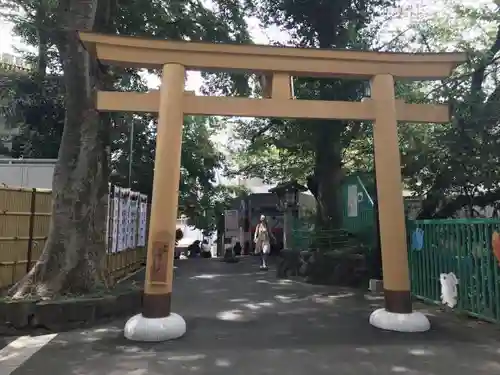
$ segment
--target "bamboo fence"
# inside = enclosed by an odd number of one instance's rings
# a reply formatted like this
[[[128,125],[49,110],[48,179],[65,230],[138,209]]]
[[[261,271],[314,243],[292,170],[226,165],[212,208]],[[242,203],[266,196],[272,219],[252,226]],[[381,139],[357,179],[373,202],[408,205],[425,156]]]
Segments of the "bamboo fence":
[[[0,186],[0,289],[8,287],[18,281],[28,272],[38,259],[46,243],[51,215],[52,191],[45,189],[31,189]],[[145,261],[146,252],[144,246],[115,253],[108,252],[104,261],[108,282],[113,282],[142,267]]]

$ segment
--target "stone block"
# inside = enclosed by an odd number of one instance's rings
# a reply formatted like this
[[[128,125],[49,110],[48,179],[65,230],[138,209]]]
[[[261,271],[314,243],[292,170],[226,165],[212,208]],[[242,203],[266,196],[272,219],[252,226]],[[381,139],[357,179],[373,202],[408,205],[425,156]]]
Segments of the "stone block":
[[[0,302],[0,320],[1,324],[8,326],[14,327],[16,329],[24,329],[29,327],[33,319],[35,313],[35,309],[37,302],[36,300],[5,300]]]

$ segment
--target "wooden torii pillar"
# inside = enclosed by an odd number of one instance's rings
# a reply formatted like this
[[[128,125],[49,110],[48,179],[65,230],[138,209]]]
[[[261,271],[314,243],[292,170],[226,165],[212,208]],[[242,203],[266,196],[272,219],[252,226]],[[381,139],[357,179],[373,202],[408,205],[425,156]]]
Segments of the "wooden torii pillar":
[[[379,217],[385,298],[385,309],[376,310],[370,317],[371,324],[383,329],[407,332],[425,331],[431,327],[428,319],[421,313],[412,310],[401,177],[401,166],[396,122],[445,123],[449,121],[448,107],[443,105],[409,104],[395,99],[395,79],[418,80],[433,80],[447,78],[456,66],[467,59],[464,53],[412,54],[290,48],[250,45],[232,45],[166,41],[88,33],[80,33],[80,38],[87,48],[101,63],[126,67],[162,69],[161,90],[144,93],[126,92],[97,92],[97,110],[102,111],[158,113],[158,124],[156,154],[143,309],[143,313],[130,318],[125,327],[125,336],[130,339],[144,341],[162,341],[182,336],[187,328],[183,318],[171,312],[171,302],[175,232],[176,226],[183,117],[189,115],[357,120],[373,122]],[[186,69],[199,70],[253,72],[265,77],[266,84],[264,98],[259,99],[249,98],[199,96],[183,91]],[[357,78],[371,80],[371,98],[360,102],[296,100],[290,83],[293,76]]]

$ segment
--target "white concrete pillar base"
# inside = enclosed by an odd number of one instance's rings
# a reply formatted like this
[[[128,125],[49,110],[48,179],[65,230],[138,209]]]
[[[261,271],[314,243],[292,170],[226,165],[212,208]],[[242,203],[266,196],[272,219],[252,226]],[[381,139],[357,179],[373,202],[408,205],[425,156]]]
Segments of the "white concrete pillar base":
[[[160,318],[145,318],[141,313],[132,317],[126,322],[124,330],[124,336],[131,341],[152,342],[159,342],[176,339],[184,335],[186,331],[186,321],[179,315],[172,312],[169,316]]]
[[[430,322],[426,315],[420,312],[415,311],[411,313],[407,314],[393,313],[381,308],[372,313],[369,320],[370,324],[381,329],[400,332],[424,332],[430,330]]]

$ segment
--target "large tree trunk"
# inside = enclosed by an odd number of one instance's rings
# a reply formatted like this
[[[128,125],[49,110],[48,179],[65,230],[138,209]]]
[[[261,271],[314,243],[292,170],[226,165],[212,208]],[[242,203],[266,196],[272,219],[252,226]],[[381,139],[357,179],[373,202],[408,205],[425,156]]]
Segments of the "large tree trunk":
[[[65,124],[53,181],[53,207],[48,239],[40,258],[30,272],[10,290],[10,295],[17,299],[29,295],[45,298],[50,298],[59,294],[88,292],[103,280],[100,270],[105,250],[105,237],[107,212],[108,176],[108,157],[106,149],[107,138],[95,106],[96,71],[95,63],[89,57],[82,45],[75,30],[92,30],[98,0],[60,0],[58,12],[60,29],[57,34],[57,44],[64,71],[66,110]]]
[[[315,165],[314,174],[308,181],[308,187],[315,197],[317,202],[317,211],[316,222],[319,229],[337,229],[341,227],[342,206],[341,205],[340,188],[342,180],[341,144],[340,137],[343,128],[342,123],[335,121],[323,121],[318,124],[315,157]]]

